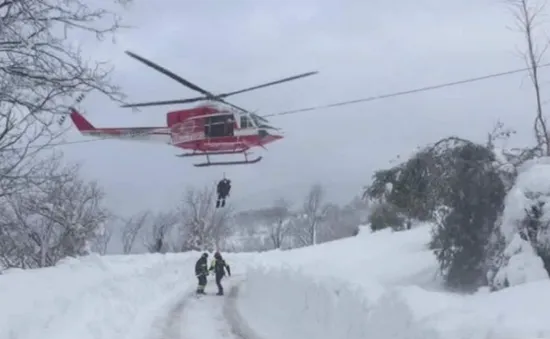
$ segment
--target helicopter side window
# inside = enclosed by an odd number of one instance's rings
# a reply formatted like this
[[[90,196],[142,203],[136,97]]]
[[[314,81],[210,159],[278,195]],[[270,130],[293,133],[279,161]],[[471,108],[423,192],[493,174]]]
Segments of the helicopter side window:
[[[254,127],[253,123],[252,122],[248,116],[241,116],[240,122],[241,128],[246,129],[246,128],[250,128]]]
[[[234,121],[232,113],[227,115],[212,116],[205,119],[205,133],[206,137],[210,138],[221,137],[234,136]]]

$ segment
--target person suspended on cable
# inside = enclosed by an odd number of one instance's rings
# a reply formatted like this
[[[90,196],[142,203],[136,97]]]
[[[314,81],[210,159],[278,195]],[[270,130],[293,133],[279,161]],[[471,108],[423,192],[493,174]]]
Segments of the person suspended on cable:
[[[218,287],[218,291],[217,295],[224,295],[223,285],[221,285],[221,281],[225,275],[226,270],[229,277],[231,274],[230,267],[224,260],[219,252],[216,252],[210,266],[209,270],[214,272],[217,286]]]
[[[218,183],[217,188],[217,193],[218,195],[216,204],[216,208],[223,207],[225,206],[225,201],[228,196],[229,196],[231,188],[231,183],[229,179],[225,178]]]
[[[208,258],[208,253],[204,252],[201,256],[197,261],[195,267],[195,274],[198,280],[198,285],[196,293],[199,294],[205,294],[205,287],[207,283],[207,277],[209,273],[207,260]]]

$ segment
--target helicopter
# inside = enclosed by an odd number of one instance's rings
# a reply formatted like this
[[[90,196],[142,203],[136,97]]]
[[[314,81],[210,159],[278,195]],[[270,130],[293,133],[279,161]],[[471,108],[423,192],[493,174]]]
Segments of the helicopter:
[[[158,127],[122,127],[96,128],[79,112],[74,107],[70,107],[70,118],[81,134],[104,139],[116,139],[142,141],[167,144],[188,151],[177,156],[182,158],[200,156],[206,156],[206,162],[193,164],[197,167],[228,165],[251,164],[257,163],[262,160],[261,155],[253,159],[248,158],[250,149],[260,147],[265,149],[265,145],[284,138],[279,128],[270,125],[267,119],[245,109],[228,102],[224,98],[234,95],[310,76],[318,73],[317,71],[304,73],[263,84],[239,90],[216,95],[194,84],[157,64],[130,51],[125,51],[128,55],[185,86],[204,95],[199,97],[184,99],[126,104],[121,107],[138,107],[183,104],[198,102],[205,102],[193,108],[171,111],[166,114],[166,126]],[[244,154],[244,160],[211,162],[210,155]]]

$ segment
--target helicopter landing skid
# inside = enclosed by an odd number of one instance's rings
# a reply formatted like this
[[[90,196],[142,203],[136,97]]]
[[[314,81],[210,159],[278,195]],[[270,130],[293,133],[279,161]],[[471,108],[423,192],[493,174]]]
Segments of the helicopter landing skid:
[[[244,150],[237,151],[230,151],[208,152],[203,152],[205,153],[200,152],[186,153],[178,155],[176,156],[181,157],[206,156],[208,162],[193,164],[196,167],[220,166],[227,165],[239,165],[252,164],[257,163],[262,160],[262,157],[260,156],[250,160],[248,158],[248,153]],[[246,160],[238,161],[216,162],[210,162],[210,155],[221,155],[236,154],[240,153],[244,154]]]
[[[239,165],[252,164],[257,163],[262,160],[262,156],[258,156],[257,158],[250,160],[247,159],[242,161],[238,161],[218,162],[212,162],[208,161],[204,163],[194,164],[192,164],[196,167],[220,166],[227,165]]]

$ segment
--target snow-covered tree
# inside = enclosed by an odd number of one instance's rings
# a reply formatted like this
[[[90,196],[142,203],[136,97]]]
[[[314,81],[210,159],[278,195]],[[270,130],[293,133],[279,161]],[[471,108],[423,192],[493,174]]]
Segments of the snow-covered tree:
[[[182,220],[183,220],[180,230],[181,236],[181,245],[179,249],[183,251],[195,250],[199,251],[206,250],[212,251],[219,247],[223,238],[229,234],[229,223],[231,215],[231,207],[227,205],[223,208],[216,208],[215,203],[216,196],[214,188],[207,186],[199,190],[195,188],[188,188],[181,207]]]
[[[146,228],[148,229],[144,239],[145,244],[149,252],[154,253],[165,253],[171,250],[171,243],[169,237],[173,229],[182,222],[181,217],[176,211],[168,211],[164,212],[160,212],[151,217],[150,225]]]
[[[372,212],[369,216],[369,221],[370,227],[372,231],[377,231],[389,227],[395,230],[403,229],[406,223],[406,219],[399,209],[393,205],[387,202],[379,202],[374,204]]]
[[[492,287],[497,289],[541,279],[548,279],[550,272],[550,158],[546,157],[531,160],[519,167],[517,180],[506,196],[505,207],[498,225],[498,241],[494,241],[490,261],[489,279]]]
[[[489,147],[456,137],[448,137],[422,149],[410,159],[388,170],[376,172],[373,184],[367,189],[367,195],[381,203],[380,207],[370,215],[378,221],[377,228],[383,227],[386,218],[392,224],[399,223],[401,215],[407,217],[407,225],[414,219],[429,220],[438,224],[434,231],[431,246],[439,262],[442,273],[448,285],[453,288],[470,290],[485,282],[487,247],[497,219],[502,210],[506,187],[501,167],[497,160],[494,152]]]
[[[324,216],[324,204],[325,192],[323,187],[319,184],[314,184],[310,189],[303,203],[303,208],[294,219],[291,226],[292,235],[300,246],[308,246],[316,244],[318,239],[317,235],[318,231],[319,225]]]
[[[269,231],[269,239],[271,240],[273,248],[279,249],[282,247],[285,240],[288,235],[291,211],[290,210],[290,203],[286,200],[282,198],[276,200],[273,207],[265,211],[264,214],[265,221],[267,224]]]
[[[123,223],[121,235],[122,248],[123,254],[128,254],[132,252],[134,248],[138,236],[146,226],[149,220],[151,212],[149,211],[142,211],[128,218],[123,218]]]
[[[108,77],[110,70],[106,63],[95,63],[87,61],[75,41],[88,37],[99,39],[117,31],[119,27],[119,19],[106,9],[108,4],[81,0],[52,1],[48,0],[0,0],[0,196],[16,192],[27,186],[28,181],[36,179],[41,167],[35,156],[43,150],[42,146],[51,144],[63,134],[57,122],[68,113],[68,106],[73,104],[78,96],[94,91],[99,92],[119,101],[122,97],[117,87],[111,84]],[[125,4],[128,0],[111,0],[112,4]]]
[[[66,256],[75,256],[84,255],[90,252],[92,241],[103,232],[105,222],[109,215],[107,209],[101,205],[104,194],[101,188],[94,181],[86,181],[80,177],[78,166],[63,166],[60,156],[53,156],[41,169],[40,177],[44,180],[29,183],[25,190],[15,192],[3,198],[2,202],[2,212],[0,216],[0,259],[5,267],[43,267],[53,265]]]
[[[92,251],[101,255],[107,254],[110,245],[113,238],[114,231],[114,227],[113,218],[111,217],[105,221],[105,225],[103,229],[99,233],[97,237],[93,240],[92,247]]]
[[[465,144],[449,150],[444,162],[448,162],[448,168],[453,169],[448,176],[446,193],[443,199],[443,205],[449,207],[448,212],[442,218],[435,228],[431,245],[439,262],[442,273],[448,286],[455,289],[470,291],[486,284],[486,273],[484,265],[487,257],[487,246],[497,220],[502,210],[506,191],[497,169],[493,166],[494,162],[494,154],[484,146],[470,143]]]

